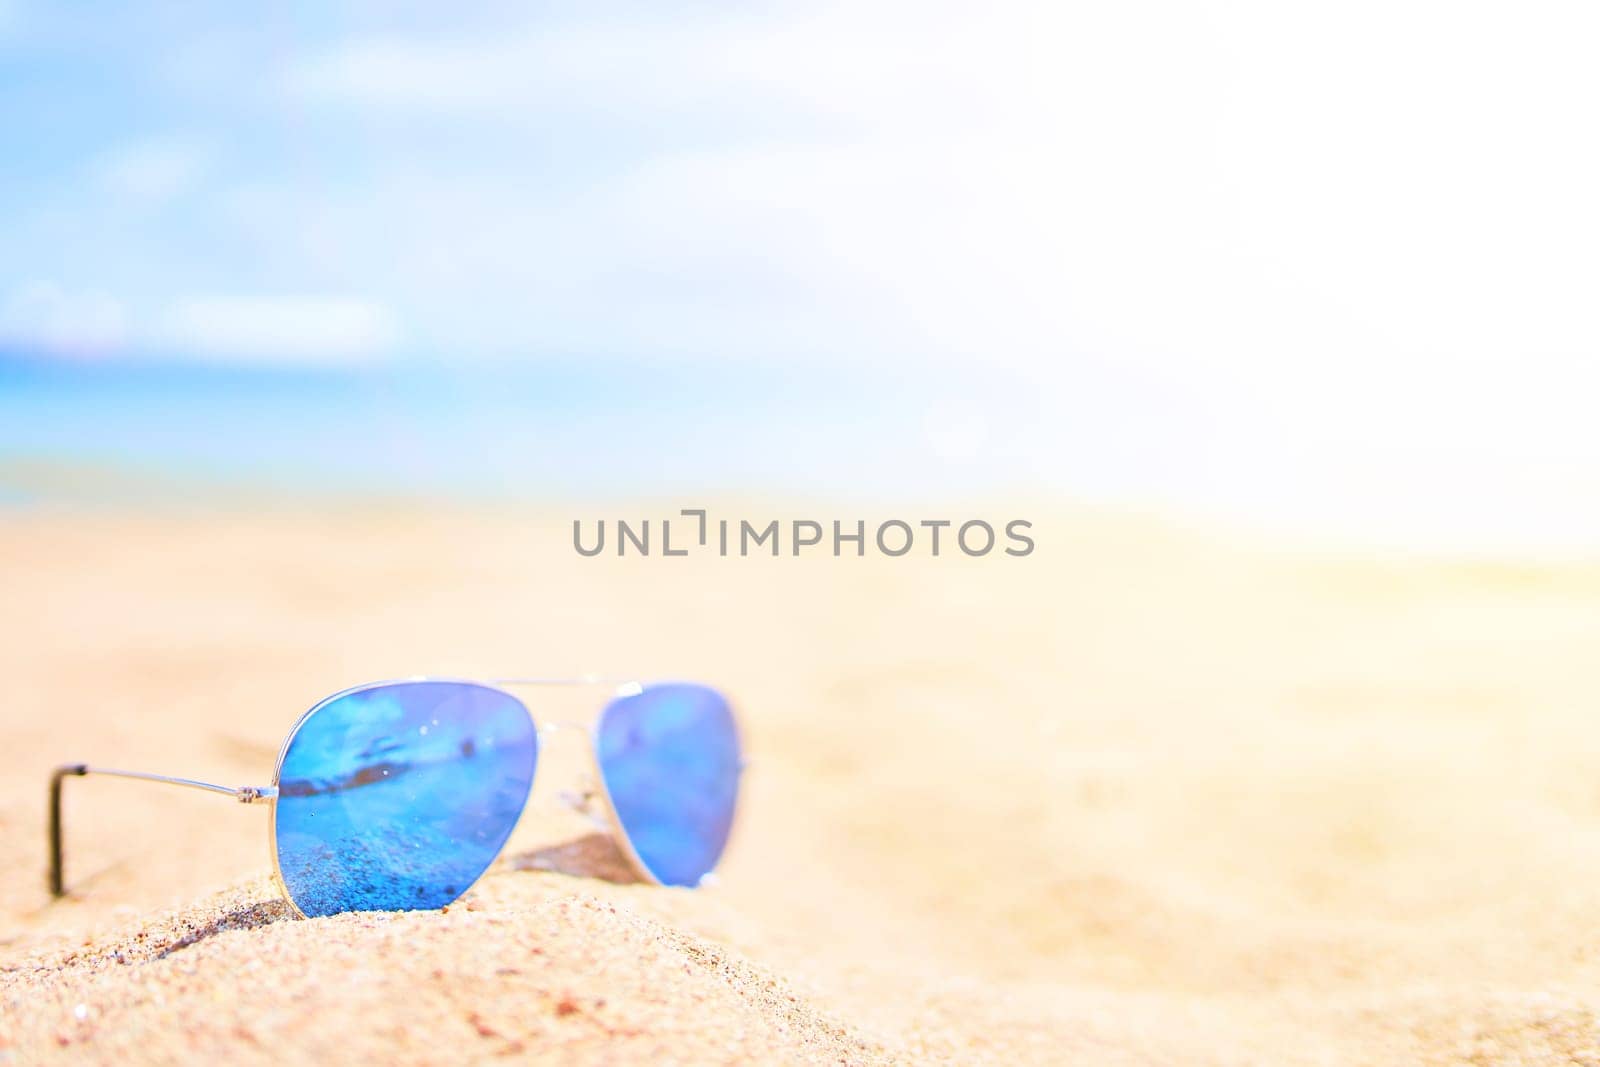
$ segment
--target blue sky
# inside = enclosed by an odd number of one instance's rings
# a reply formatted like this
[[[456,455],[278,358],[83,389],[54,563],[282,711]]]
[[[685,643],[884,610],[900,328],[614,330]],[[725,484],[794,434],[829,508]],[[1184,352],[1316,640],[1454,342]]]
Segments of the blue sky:
[[[1600,531],[1600,443],[1589,408],[1600,387],[1600,260],[1600,150],[1592,136],[1600,78],[1588,54],[1596,17],[1586,4],[1353,3],[1325,9],[1267,3],[991,4],[544,4],[450,10],[408,5],[278,5],[266,14],[160,5],[107,8],[0,0],[0,350],[54,370],[11,375],[0,452],[167,461],[156,428],[188,424],[198,437],[248,389],[237,380],[362,381],[387,396],[446,378],[461,397],[499,380],[501,405],[528,412],[525,450],[577,433],[620,394],[640,398],[612,427],[617,484],[649,483],[660,471],[616,468],[672,419],[627,381],[666,382],[765,443],[704,480],[774,489],[891,483],[1027,485],[1363,537],[1491,545],[1593,545]],[[791,458],[815,425],[831,427],[837,459],[803,469]],[[325,441],[364,437],[362,416],[325,406]],[[239,438],[238,463],[272,446]],[[173,367],[190,369],[194,393],[174,385]],[[387,426],[421,414],[385,407]]]

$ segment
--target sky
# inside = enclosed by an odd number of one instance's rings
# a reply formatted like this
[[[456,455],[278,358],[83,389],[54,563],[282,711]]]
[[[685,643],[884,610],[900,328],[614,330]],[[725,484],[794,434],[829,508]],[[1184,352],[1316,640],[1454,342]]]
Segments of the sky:
[[[773,489],[892,484],[1028,486],[1383,541],[1581,550],[1600,543],[1600,331],[1599,68],[1591,60],[1600,16],[1586,3],[1070,3],[544,4],[445,10],[433,5],[323,3],[197,12],[192,5],[68,5],[0,0],[0,353],[34,368],[0,379],[0,456],[74,455],[176,462],[184,435],[214,434],[253,380],[322,416],[309,441],[355,450],[381,417],[389,443],[429,411],[422,401],[342,409],[329,398],[363,380],[409,397],[444,379],[457,400],[509,382],[492,419],[464,400],[438,419],[496,424],[521,455],[575,447],[598,425],[612,444],[583,476],[671,489],[664,466],[632,460],[684,419],[635,385],[654,382],[749,447],[736,465],[710,445],[684,452],[714,482]],[[219,461],[250,465],[272,416],[259,410],[256,445],[242,438]]]

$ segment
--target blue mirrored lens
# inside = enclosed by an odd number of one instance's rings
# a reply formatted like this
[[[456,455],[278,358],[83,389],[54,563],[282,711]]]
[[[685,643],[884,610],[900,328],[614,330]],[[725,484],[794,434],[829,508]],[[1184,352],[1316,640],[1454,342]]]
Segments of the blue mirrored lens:
[[[714,689],[694,684],[662,684],[614,700],[604,709],[598,730],[598,762],[616,813],[637,855],[659,881],[669,885],[694,886],[715,867],[727,841],[736,802],[742,761],[737,729],[727,701]]]
[[[278,863],[283,882],[295,903],[308,917],[353,911],[439,908],[457,898],[485,871],[504,845],[525,806],[536,765],[538,736],[528,711],[517,699],[496,689],[468,683],[416,681],[381,685],[337,696],[314,709],[295,732],[281,761],[274,821]]]

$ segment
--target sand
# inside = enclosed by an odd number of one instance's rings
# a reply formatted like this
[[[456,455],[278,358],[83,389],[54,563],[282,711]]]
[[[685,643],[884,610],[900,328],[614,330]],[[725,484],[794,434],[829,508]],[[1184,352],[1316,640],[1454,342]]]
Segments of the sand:
[[[0,1062],[311,1062],[1336,1064],[1600,1063],[1600,682],[1600,567],[1359,559],[1137,518],[1035,508],[1038,551],[1029,559],[577,559],[570,547],[570,514],[393,507],[6,513],[0,520],[0,656],[6,744],[0,747]],[[753,765],[719,886],[696,892],[627,884],[601,844],[555,800],[582,772],[577,748],[546,753],[533,802],[502,863],[446,912],[291,919],[270,885],[265,810],[214,796],[105,779],[68,782],[68,901],[49,902],[43,883],[45,780],[55,762],[85,760],[247,784],[265,783],[284,730],[319,697],[356,682],[422,673],[469,677],[591,670],[703,679],[724,686],[741,706]],[[536,694],[541,718],[582,718],[594,694]]]

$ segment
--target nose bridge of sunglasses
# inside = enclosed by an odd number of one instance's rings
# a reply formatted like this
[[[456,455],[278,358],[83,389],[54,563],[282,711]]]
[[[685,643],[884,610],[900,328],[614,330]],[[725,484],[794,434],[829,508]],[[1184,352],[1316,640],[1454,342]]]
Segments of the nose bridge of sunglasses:
[[[589,739],[592,735],[590,729],[582,723],[568,720],[539,722],[536,728],[541,746],[551,739],[562,736],[580,736],[585,739]]]
[[[608,828],[607,814],[594,756],[593,735],[587,724],[571,721],[551,721],[537,726],[542,764],[558,766],[561,779],[573,783],[556,791],[554,797],[561,807],[583,818],[598,828]]]

